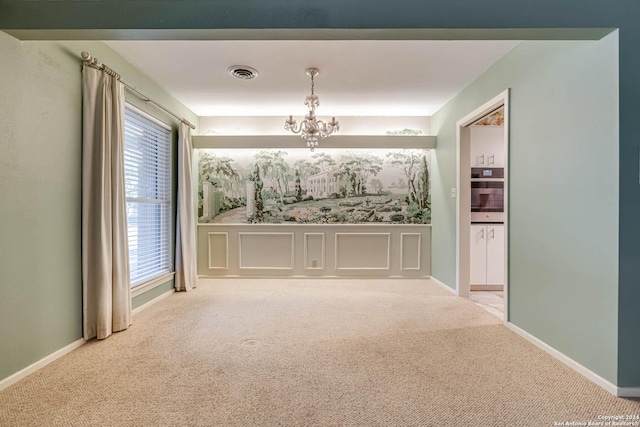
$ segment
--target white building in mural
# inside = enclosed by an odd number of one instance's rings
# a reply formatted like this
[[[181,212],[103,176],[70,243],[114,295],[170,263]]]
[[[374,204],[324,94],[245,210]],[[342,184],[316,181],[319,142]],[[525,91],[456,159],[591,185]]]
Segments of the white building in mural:
[[[328,198],[331,194],[339,192],[338,178],[335,176],[335,169],[328,169],[320,172],[307,178],[306,185],[307,195],[312,195],[314,199],[323,198]]]

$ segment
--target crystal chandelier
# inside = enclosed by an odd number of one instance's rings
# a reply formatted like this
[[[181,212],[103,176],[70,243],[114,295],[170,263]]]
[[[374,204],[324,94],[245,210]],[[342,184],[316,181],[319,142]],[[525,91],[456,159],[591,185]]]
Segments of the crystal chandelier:
[[[310,68],[305,71],[311,78],[311,95],[307,96],[304,103],[309,108],[309,112],[301,123],[299,127],[296,126],[297,123],[290,114],[288,121],[285,121],[285,130],[289,130],[296,134],[300,133],[302,138],[306,140],[306,144],[312,152],[318,145],[319,139],[323,139],[328,137],[334,132],[339,131],[339,124],[334,117],[327,123],[317,119],[315,115],[315,109],[320,105],[318,96],[314,94],[314,77],[319,74],[319,70],[315,68]]]

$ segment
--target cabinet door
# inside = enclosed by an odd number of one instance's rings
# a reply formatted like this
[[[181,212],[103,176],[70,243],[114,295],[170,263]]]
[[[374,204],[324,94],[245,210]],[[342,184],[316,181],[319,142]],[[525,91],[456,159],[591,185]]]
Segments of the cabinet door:
[[[470,145],[471,163],[471,167],[504,167],[505,163],[504,146],[504,127],[489,127],[479,126],[471,128],[471,141]]]
[[[487,166],[490,167],[504,167],[505,163],[504,146],[504,127],[489,127],[484,130],[485,146]]]
[[[470,246],[470,284],[486,284],[487,262],[487,227],[484,225],[471,225]]]
[[[489,225],[487,228],[487,255],[486,283],[492,285],[499,285],[504,284],[504,270],[505,266],[504,261],[504,225]]]
[[[484,135],[483,128],[479,127],[471,127],[470,132],[470,163],[471,167],[487,167],[486,146]]]

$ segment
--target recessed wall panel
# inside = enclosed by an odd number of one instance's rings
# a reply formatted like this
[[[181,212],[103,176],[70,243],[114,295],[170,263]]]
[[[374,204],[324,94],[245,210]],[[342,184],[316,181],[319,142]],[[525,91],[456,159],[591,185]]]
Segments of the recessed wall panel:
[[[388,270],[390,266],[390,233],[336,233],[335,238],[335,260],[336,270]]]
[[[401,233],[401,270],[419,270],[421,267],[421,235],[418,233]]]
[[[292,270],[294,267],[294,233],[279,233],[275,232],[253,233],[242,232],[238,233],[239,239],[239,269],[246,269],[285,270]]]
[[[208,232],[208,269],[228,269],[228,232]]]
[[[324,233],[304,233],[305,255],[305,269],[324,269],[325,260],[324,262],[325,255],[325,237]]]

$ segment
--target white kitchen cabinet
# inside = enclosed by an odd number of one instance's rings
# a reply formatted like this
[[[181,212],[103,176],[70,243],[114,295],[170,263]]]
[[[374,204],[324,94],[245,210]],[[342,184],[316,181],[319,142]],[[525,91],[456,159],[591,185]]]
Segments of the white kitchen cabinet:
[[[478,126],[476,127],[471,127],[471,141],[470,145],[471,163],[471,167],[505,167],[504,142],[504,127],[498,127]]]
[[[471,225],[470,270],[470,284],[475,285],[504,285],[504,225],[500,224],[475,224]]]

